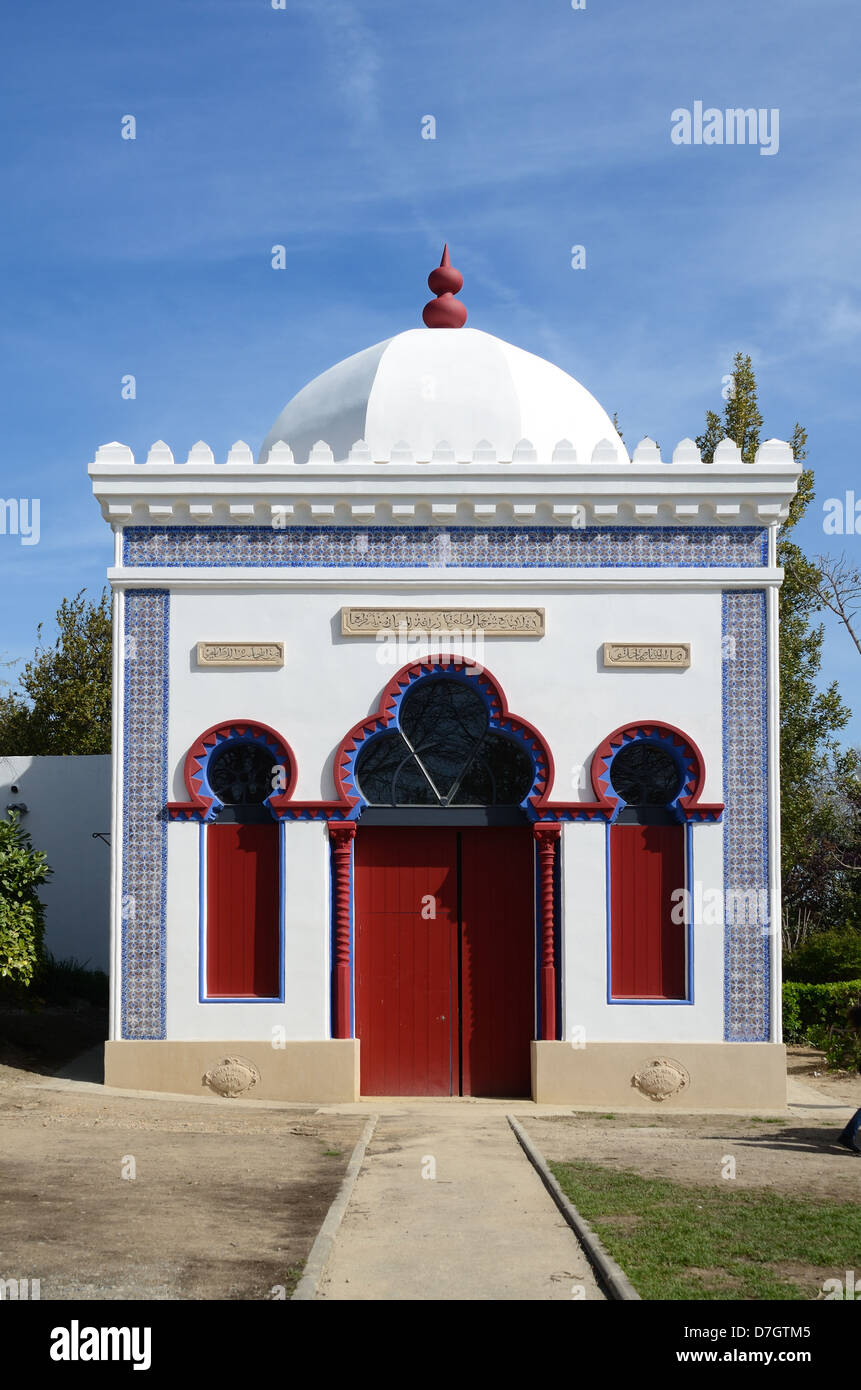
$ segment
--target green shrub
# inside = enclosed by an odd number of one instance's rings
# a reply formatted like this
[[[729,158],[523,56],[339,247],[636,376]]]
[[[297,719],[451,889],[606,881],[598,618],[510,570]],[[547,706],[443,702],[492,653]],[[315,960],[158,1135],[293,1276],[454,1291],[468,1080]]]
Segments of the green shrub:
[[[782,988],[783,1010],[783,1035],[786,1042],[796,1043],[801,1041],[802,1031],[799,994],[797,989],[792,982],[785,981]]]
[[[44,928],[44,908],[37,895],[36,888],[45,882],[52,872],[48,866],[44,854],[34,849],[29,835],[20,827],[18,812],[10,811],[6,820],[0,820],[0,980],[7,979],[24,985],[29,984],[41,956]]]
[[[812,984],[787,980],[783,986],[783,1019],[785,1040],[789,1043],[807,1044],[824,1051],[828,1066],[853,1070],[861,1064],[861,1040],[848,1023],[847,1014],[851,1006],[861,1003],[861,978],[855,980]]]
[[[801,946],[784,956],[783,979],[808,983],[850,982],[861,978],[861,931],[850,925],[828,931],[815,933]]]

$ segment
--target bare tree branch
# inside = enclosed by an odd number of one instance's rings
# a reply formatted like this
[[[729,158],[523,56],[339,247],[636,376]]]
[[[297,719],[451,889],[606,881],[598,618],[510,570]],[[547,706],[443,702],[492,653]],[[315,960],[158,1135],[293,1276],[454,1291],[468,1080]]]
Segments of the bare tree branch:
[[[837,616],[846,628],[857,649],[861,654],[861,638],[854,625],[861,602],[861,571],[853,567],[845,555],[838,556],[818,555],[812,560],[820,574],[820,581],[815,587],[815,591],[822,604]]]

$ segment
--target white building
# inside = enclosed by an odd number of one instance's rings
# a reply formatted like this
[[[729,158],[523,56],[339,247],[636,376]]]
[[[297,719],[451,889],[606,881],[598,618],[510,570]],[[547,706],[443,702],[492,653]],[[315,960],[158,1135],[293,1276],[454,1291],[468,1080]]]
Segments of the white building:
[[[750,466],[726,440],[708,465],[685,439],[666,462],[648,439],[629,457],[607,414],[585,388],[552,364],[462,323],[458,275],[443,257],[425,323],[340,362],[301,390],[279,416],[256,462],[242,442],[219,465],[202,442],[181,463],[159,442],[140,463],[119,443],[100,447],[89,473],[114,537],[115,687],[112,1023],[106,1058],[107,1084],[194,1093],[205,1087],[260,1097],[328,1101],[378,1094],[526,1095],[573,1104],[757,1108],[786,1101],[780,1026],[776,532],[800,472],[788,444],[768,440]]]

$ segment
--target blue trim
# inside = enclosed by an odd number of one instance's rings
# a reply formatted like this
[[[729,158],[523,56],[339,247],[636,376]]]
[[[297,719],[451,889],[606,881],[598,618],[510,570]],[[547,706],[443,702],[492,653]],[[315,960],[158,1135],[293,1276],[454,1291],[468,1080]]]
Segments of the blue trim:
[[[654,998],[618,997],[612,995],[612,971],[611,842],[612,824],[607,822],[605,836],[606,965],[606,1003],[610,1005],[672,1007],[694,1005],[693,951],[694,947],[693,912],[688,910],[686,941],[686,998],[679,1000]],[[692,878],[692,865],[693,827],[689,821],[685,826],[685,888],[688,889]],[[688,907],[692,901],[688,893]]]

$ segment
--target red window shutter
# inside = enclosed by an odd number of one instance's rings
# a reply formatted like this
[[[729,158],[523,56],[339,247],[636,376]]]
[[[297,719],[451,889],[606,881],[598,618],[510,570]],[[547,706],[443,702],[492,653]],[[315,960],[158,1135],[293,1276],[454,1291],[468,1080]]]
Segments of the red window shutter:
[[[251,997],[271,998],[279,996],[279,915],[280,881],[278,825],[274,824],[219,824],[207,826],[206,917],[206,997]]]
[[[610,833],[611,993],[612,998],[686,999],[686,923],[672,919],[682,917],[679,897],[673,898],[673,893],[685,888],[685,826],[612,825]]]

